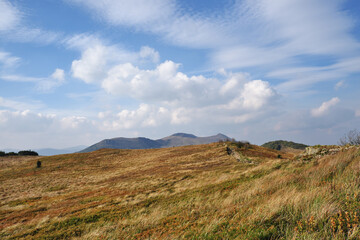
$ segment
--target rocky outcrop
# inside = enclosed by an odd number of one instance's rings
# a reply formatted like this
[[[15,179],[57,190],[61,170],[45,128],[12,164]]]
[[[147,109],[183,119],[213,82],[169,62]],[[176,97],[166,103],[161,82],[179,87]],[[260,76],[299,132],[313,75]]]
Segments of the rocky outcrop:
[[[319,158],[326,155],[333,155],[341,151],[347,150],[353,148],[360,148],[356,146],[345,146],[329,145],[321,146],[317,145],[317,146],[306,147],[305,151],[301,154],[298,156],[304,160],[305,159],[315,158]]]
[[[231,156],[237,160],[238,162],[254,164],[252,161],[244,156],[243,155],[232,148],[231,149],[228,145],[226,148],[226,150],[227,154]]]

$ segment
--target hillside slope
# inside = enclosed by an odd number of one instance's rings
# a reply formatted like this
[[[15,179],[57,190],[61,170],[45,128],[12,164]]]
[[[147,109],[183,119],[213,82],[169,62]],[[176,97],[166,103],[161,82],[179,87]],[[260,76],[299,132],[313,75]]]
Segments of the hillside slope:
[[[182,133],[177,133],[170,136],[161,139],[155,140],[150,139],[141,137],[137,138],[118,138],[106,139],[99,142],[79,152],[89,152],[105,148],[118,149],[144,149],[161,148],[181,146],[192,145],[205,144],[215,142],[222,140],[229,140],[229,138],[222,134],[218,134],[213,136],[205,137],[198,137],[194,135],[190,134]]]
[[[10,159],[0,159],[0,179],[1,183],[0,208],[0,239],[39,239],[43,238],[52,239],[212,239],[359,239],[360,193],[360,150],[356,147],[351,148],[321,149],[314,154],[292,158],[292,155],[256,146],[237,148],[235,144],[213,143],[214,144],[143,150],[127,150],[105,149],[93,152],[33,158]],[[233,156],[228,154],[229,149],[246,161],[236,160]],[[38,159],[42,160],[42,168],[35,168]]]

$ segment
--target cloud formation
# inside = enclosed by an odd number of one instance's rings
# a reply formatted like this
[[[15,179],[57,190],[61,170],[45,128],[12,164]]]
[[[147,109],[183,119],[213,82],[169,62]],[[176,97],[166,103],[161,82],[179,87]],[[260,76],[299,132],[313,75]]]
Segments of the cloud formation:
[[[13,28],[20,22],[21,16],[20,12],[8,1],[6,0],[0,0],[0,16],[1,14],[0,23],[0,31],[6,31]]]
[[[210,50],[210,59],[208,68],[216,69],[223,68],[227,69],[256,67],[269,72],[268,76],[281,79],[285,81],[278,86],[281,91],[293,91],[299,87],[308,88],[319,81],[329,81],[347,76],[354,72],[359,72],[356,58],[360,50],[360,42],[352,36],[351,32],[355,24],[353,19],[342,10],[342,1],[331,1],[319,0],[315,1],[303,0],[288,1],[278,0],[273,1],[255,0],[235,1],[231,11],[224,11],[220,16],[207,16],[199,13],[195,15],[188,11],[178,1],[146,1],[140,0],[132,2],[108,0],[100,2],[93,0],[88,1],[78,0],[67,0],[74,4],[86,7],[97,17],[114,26],[135,28],[142,32],[155,34],[175,45],[201,49],[206,48]],[[308,59],[316,56],[333,58],[335,62],[325,66],[308,68]],[[293,74],[279,75],[278,72],[287,72],[294,69]],[[149,7],[139,8],[140,5]]]
[[[323,116],[325,114],[329,112],[329,110],[340,102],[340,99],[336,97],[335,97],[327,101],[322,103],[320,107],[314,109],[313,108],[311,112],[312,116],[317,117]]]
[[[0,79],[11,82],[32,82],[36,84],[36,88],[38,91],[46,93],[47,92],[51,92],[51,91],[65,83],[65,73],[63,69],[58,69],[58,68],[48,77],[31,77],[19,75],[7,74],[0,75]]]
[[[10,53],[6,52],[4,52],[0,51],[0,62],[2,66],[2,67],[6,69],[15,66],[18,62],[19,64],[20,58],[18,57],[12,56]]]

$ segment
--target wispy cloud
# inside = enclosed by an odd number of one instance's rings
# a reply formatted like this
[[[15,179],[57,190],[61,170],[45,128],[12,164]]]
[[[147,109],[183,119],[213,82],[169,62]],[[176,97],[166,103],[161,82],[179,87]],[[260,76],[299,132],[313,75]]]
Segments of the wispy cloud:
[[[345,80],[340,80],[342,81],[339,81],[335,84],[334,89],[336,90],[340,90],[338,89],[342,88],[346,86]]]
[[[214,19],[207,16],[194,16],[181,9],[178,3],[174,0],[168,0],[164,1],[156,0],[137,0],[133,1],[119,0],[121,1],[113,0],[98,1],[94,0],[67,0],[67,2],[85,7],[95,14],[95,17],[103,20],[111,25],[135,28],[140,31],[161,35],[165,39],[170,42],[177,45],[190,47],[205,48],[219,46],[235,40],[228,34],[225,35],[223,20]]]
[[[0,107],[3,108],[19,111],[32,110],[38,110],[44,107],[44,105],[38,102],[33,102],[27,99],[26,101],[24,100],[22,101],[16,100],[0,97]]]
[[[9,53],[8,52],[4,52],[0,51],[0,62],[3,66],[4,68],[8,68],[13,67],[20,62],[20,58],[18,57],[13,56]]]
[[[13,41],[24,42],[37,42],[45,44],[54,43],[59,39],[62,34],[57,32],[49,31],[39,28],[34,28],[27,25],[25,19],[25,15],[22,11],[18,9],[16,5],[6,0],[0,0],[0,33],[0,37]]]
[[[207,16],[199,14],[195,15],[181,7],[181,2],[173,1],[120,1],[108,0],[100,2],[98,1],[68,0],[68,2],[86,7],[97,17],[112,25],[124,27],[134,27],[140,31],[153,33],[159,35],[172,44],[194,48],[210,48],[210,63],[212,69],[225,68],[229,69],[255,67],[270,72],[268,76],[284,79],[284,83],[278,87],[291,90],[299,86],[307,88],[318,82],[336,79],[347,76],[356,70],[357,58],[360,48],[360,42],[352,36],[351,31],[355,24],[351,17],[341,9],[343,1],[337,0],[331,1],[319,0],[315,1],[303,0],[288,1],[280,0],[271,1],[261,0],[248,0],[235,2],[231,11],[224,11],[221,15]],[[330,57],[338,64],[308,68],[307,57],[315,56]],[[291,69],[294,73],[279,75],[278,69]],[[150,7],[137,7],[141,5]],[[301,56],[306,56],[302,60]]]
[[[6,74],[0,75],[0,79],[7,81],[14,82],[32,82],[36,84],[36,89],[41,92],[50,92],[55,88],[60,86],[65,83],[65,74],[64,70],[60,69],[55,69],[55,71],[48,77],[32,77],[20,75]]]
[[[0,0],[0,16],[1,14],[0,23],[0,31],[6,31],[10,29],[12,29],[20,22],[21,18],[21,14],[19,10],[7,0]]]

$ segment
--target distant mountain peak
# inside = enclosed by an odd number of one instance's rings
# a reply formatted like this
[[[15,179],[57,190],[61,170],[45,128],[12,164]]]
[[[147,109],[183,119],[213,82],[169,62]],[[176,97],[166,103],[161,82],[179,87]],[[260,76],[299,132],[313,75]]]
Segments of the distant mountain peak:
[[[88,152],[97,150],[102,148],[125,149],[138,149],[161,148],[179,146],[191,145],[206,144],[223,140],[229,140],[229,138],[222,134],[218,134],[214,136],[202,137],[198,137],[192,134],[182,133],[176,133],[172,135],[161,139],[154,140],[142,137],[134,138],[122,138],[122,137],[103,140],[79,152]]]
[[[182,133],[176,133],[170,136],[181,137],[192,138],[196,138],[198,137],[192,134]]]

